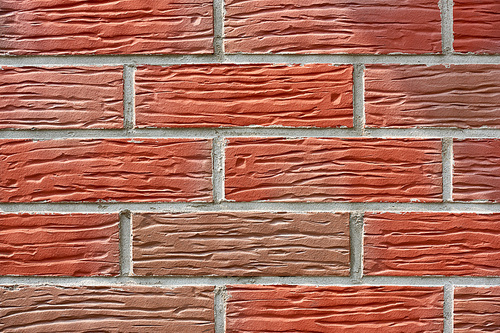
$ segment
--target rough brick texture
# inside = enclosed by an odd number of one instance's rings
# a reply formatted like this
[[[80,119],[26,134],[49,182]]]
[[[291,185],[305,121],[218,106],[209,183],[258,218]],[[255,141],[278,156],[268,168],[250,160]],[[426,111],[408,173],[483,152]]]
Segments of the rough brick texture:
[[[0,275],[54,275],[81,276],[104,275],[117,275],[119,271],[118,226],[119,220],[118,214],[64,214],[42,215],[20,214],[0,214]]]
[[[490,286],[492,287],[456,287],[454,292],[455,296],[454,305],[454,333],[471,333],[500,332],[500,287]]]
[[[357,202],[390,201],[412,201],[433,202],[441,200],[441,143],[437,140],[387,139],[359,139],[317,138],[295,139],[267,138],[231,138],[226,151],[226,198],[236,201],[270,200],[275,201],[353,201]]]
[[[440,275],[500,276],[500,214],[446,213],[373,213],[365,215],[365,223],[364,266],[366,275],[399,276]]]
[[[43,141],[21,140],[0,140],[0,202],[20,202],[43,201],[57,202],[66,201],[107,201],[114,200],[135,202],[160,201],[211,201],[211,145],[208,140],[196,139],[93,139],[68,139]]]
[[[134,229],[133,258],[134,275],[207,275],[246,276],[273,275],[282,276],[349,275],[349,214],[315,213],[274,213],[248,212],[223,212],[219,213],[135,214],[133,218]]]
[[[474,140],[476,139],[469,139],[467,140],[455,140],[453,145],[454,157],[453,196],[454,200],[471,201],[477,200],[499,202],[500,200],[500,176],[499,172],[500,158],[500,140],[492,139]]]
[[[442,308],[443,296],[441,287],[404,287],[388,286],[382,287],[364,286],[342,287],[282,286],[241,286],[228,286],[227,333],[246,332],[298,332],[371,332],[379,330],[385,333],[398,332],[443,332]]]
[[[469,128],[474,127],[489,127],[500,128],[500,65],[439,65],[435,66],[415,65],[370,65],[366,67],[365,100],[366,126],[371,127],[425,127],[429,126]]]
[[[198,333],[213,332],[214,309],[212,287],[181,287],[173,288],[138,286],[61,287],[55,286],[14,286],[0,288],[0,331],[5,332],[35,332],[39,333],[62,332],[94,332],[98,331],[117,332],[187,332]]]
[[[136,73],[136,111],[138,127],[219,127],[255,125],[266,126],[337,127],[342,126],[353,127],[352,94],[352,66],[335,66],[319,64],[305,65],[258,65],[181,65],[165,67],[153,66],[141,66]]]
[[[37,128],[41,129],[58,128],[123,128],[123,90],[122,67],[3,67],[0,72],[0,128],[11,128],[20,129]]]
[[[440,12],[437,1],[431,0],[343,0],[339,1],[319,0],[302,1],[298,0],[275,1],[271,0],[227,0],[225,22],[226,52],[233,53],[388,53],[436,53],[441,51],[441,31]]]
[[[56,54],[117,54],[208,53],[213,53],[212,39],[213,35],[212,0],[171,0],[167,1],[121,0],[86,1],[78,0],[37,0],[24,1],[14,0],[2,0],[0,15],[0,24],[2,28],[0,36],[0,54],[17,55]]]
[[[458,52],[489,53],[500,53],[500,3],[496,0],[454,0],[453,11],[454,22],[453,26],[454,34],[454,50]]]

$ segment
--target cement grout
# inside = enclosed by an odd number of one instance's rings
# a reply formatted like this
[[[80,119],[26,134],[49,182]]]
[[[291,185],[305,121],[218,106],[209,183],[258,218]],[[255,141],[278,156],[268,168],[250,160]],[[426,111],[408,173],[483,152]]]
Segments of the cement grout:
[[[225,333],[226,311],[226,303],[228,295],[227,294],[225,285],[221,285],[216,287],[214,291],[214,315],[215,329],[214,333]]]
[[[220,203],[224,200],[225,192],[225,162],[224,155],[225,149],[224,138],[216,136],[213,141],[212,155],[213,171],[212,177],[213,187],[213,201],[216,203]]]
[[[131,276],[133,272],[132,263],[133,263],[132,256],[132,217],[130,211],[121,211],[120,214],[120,224],[119,241],[120,263],[120,276]]]
[[[448,283],[444,285],[444,296],[443,294],[444,299],[443,310],[444,322],[444,326],[443,333],[453,333],[453,323],[454,301],[454,287],[452,283]]]
[[[364,136],[365,124],[365,103],[364,98],[365,94],[364,89],[364,65],[360,64],[355,64],[353,70],[353,128],[355,133],[360,136]]]
[[[361,282],[363,275],[363,236],[363,212],[352,212],[350,215],[350,221],[349,225],[350,235],[350,276],[353,282],[357,284]]]
[[[442,167],[443,197],[443,201],[448,202],[453,201],[453,144],[453,138],[442,138]]]
[[[136,123],[135,116],[135,66],[125,65],[123,72],[123,87],[124,85],[123,94],[123,107],[124,129],[126,130],[130,130],[134,129]]]
[[[453,54],[453,42],[454,38],[453,27],[453,0],[439,0],[439,6],[441,11],[442,33],[442,52],[447,55]]]

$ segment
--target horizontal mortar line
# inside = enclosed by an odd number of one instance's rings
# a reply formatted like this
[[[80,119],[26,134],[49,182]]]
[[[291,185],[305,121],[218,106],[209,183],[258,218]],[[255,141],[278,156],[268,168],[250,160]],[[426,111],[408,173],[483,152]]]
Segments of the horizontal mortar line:
[[[452,54],[424,54],[420,55],[406,54],[380,54],[376,55],[360,54],[225,54],[223,63],[298,63],[302,64],[309,63],[354,64],[386,63],[395,64],[440,64],[444,63],[453,64],[500,64],[500,55]],[[221,63],[221,58],[214,54],[200,55],[167,55],[41,55],[19,56],[0,56],[0,66],[46,66],[69,65],[95,66],[114,65],[159,65],[217,63]]]
[[[380,286],[443,286],[447,284],[470,286],[491,286],[500,284],[500,277],[465,277],[427,276],[423,277],[413,276],[409,277],[387,276],[379,276],[363,277],[360,283],[354,283],[349,277],[309,277],[303,276],[281,277],[270,276],[256,277],[241,277],[191,276],[179,277],[175,276],[155,277],[61,277],[36,276],[0,276],[0,285],[55,285],[94,286],[117,285],[157,285],[170,286],[189,285],[193,286],[200,285],[208,285],[219,286],[241,284],[277,285],[283,284],[292,285],[342,286],[357,286],[361,285]]]
[[[359,131],[353,128],[302,128],[268,127],[239,127],[234,128],[149,128],[128,130],[124,129],[105,129],[101,130],[93,129],[60,129],[18,130],[6,129],[0,130],[0,139],[26,139],[43,140],[76,138],[81,139],[128,138],[132,139],[143,138],[153,138],[157,139],[168,138],[205,138],[226,137],[293,137],[297,138],[308,137],[326,137],[330,138],[341,137],[360,137]],[[412,128],[408,129],[398,128],[365,128],[362,137],[371,138],[454,138],[458,139],[475,138],[500,138],[500,129],[487,128],[473,129],[443,128]]]
[[[278,212],[311,212],[315,211],[326,212],[350,212],[354,211],[365,212],[440,212],[463,213],[471,212],[484,213],[500,213],[500,203],[478,202],[415,203],[361,202],[325,202],[321,203],[307,202],[237,202],[207,203],[183,203],[179,202],[147,203],[105,202],[92,203],[82,202],[66,203],[32,202],[30,203],[0,203],[0,212],[9,213],[18,213],[22,212],[33,213],[115,213],[123,211],[140,212],[218,212],[235,211]]]

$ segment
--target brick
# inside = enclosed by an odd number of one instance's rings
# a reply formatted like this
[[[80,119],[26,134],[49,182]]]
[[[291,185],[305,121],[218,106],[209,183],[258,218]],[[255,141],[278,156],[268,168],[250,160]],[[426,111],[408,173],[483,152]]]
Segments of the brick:
[[[500,332],[500,287],[495,286],[489,287],[456,287],[454,294],[454,333],[471,333]]]
[[[178,65],[166,67],[154,66],[140,66],[136,73],[136,118],[138,127],[220,127],[256,125],[265,126],[337,127],[341,126],[352,127],[353,123],[352,88],[352,66],[333,66],[326,64],[288,65],[268,65],[264,64],[232,65]]]
[[[461,201],[472,201],[476,200],[500,202],[500,171],[499,167],[500,163],[500,140],[496,139],[467,139],[465,140],[455,140],[453,147],[454,157],[453,190],[453,199]]]
[[[436,202],[441,200],[442,187],[441,172],[441,143],[437,140],[409,139],[314,138],[296,139],[268,138],[230,138],[226,150],[226,199],[236,201],[252,201],[256,200],[325,202],[332,201],[373,202],[383,201],[392,202],[407,202],[411,201]]]
[[[117,275],[120,269],[119,264],[118,230],[119,220],[118,214],[66,214],[34,215],[26,214],[0,214],[0,275],[37,275],[76,276]]]
[[[500,276],[500,214],[450,213],[372,213],[365,214],[364,239],[364,263],[365,275],[396,276],[441,275],[452,276]]]
[[[439,65],[435,66],[415,65],[368,65],[365,72],[365,103],[366,123],[367,127],[400,127],[404,128],[419,127],[455,127],[464,128],[485,127],[500,128],[500,65]]]
[[[123,0],[117,1],[109,0],[93,1],[71,0],[33,0],[29,1],[3,0],[0,15],[0,25],[3,29],[0,38],[0,54],[14,55],[59,54],[116,54],[213,53],[213,36],[212,0],[174,0],[164,1],[142,0]]]
[[[259,276],[318,276],[349,275],[349,214],[316,212],[304,213],[229,212],[207,213],[145,213],[133,215],[133,266],[135,275],[186,275]]]
[[[52,202],[75,201],[117,201],[140,202],[177,201],[211,201],[211,140],[194,139],[67,139],[42,141],[22,140],[0,140],[0,202],[24,202],[45,201]]]
[[[454,51],[459,52],[488,53],[500,53],[500,3],[496,0],[454,0],[453,10],[454,22],[453,26],[454,34]]]
[[[103,332],[190,332],[195,333],[214,332],[214,312],[213,287],[182,287],[172,288],[144,286],[99,286],[95,287],[51,286],[2,286],[0,290],[0,331],[5,332],[36,332],[40,333],[59,332]]]
[[[434,0],[341,0],[337,1],[321,0],[288,0],[279,2],[272,0],[227,0],[225,20],[225,51],[231,53],[373,53],[379,54],[396,53],[437,53],[441,51],[441,20],[438,2]]]
[[[262,286],[228,286],[229,297],[227,303],[227,321],[226,325],[228,333],[265,332],[285,332],[307,333],[312,332],[373,332],[380,329],[383,333],[399,332],[411,333],[422,332],[443,332],[443,300],[442,287],[374,286],[335,287],[329,286],[322,287],[306,286]]]
[[[110,129],[123,127],[123,90],[122,67],[3,67],[0,71],[0,124],[0,128],[28,129],[33,128],[45,129],[74,128],[88,129],[93,128],[103,128]]]

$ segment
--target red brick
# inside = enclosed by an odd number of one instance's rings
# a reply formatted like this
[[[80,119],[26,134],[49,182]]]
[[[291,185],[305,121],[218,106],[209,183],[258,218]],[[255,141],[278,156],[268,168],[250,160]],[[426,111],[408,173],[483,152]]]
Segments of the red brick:
[[[454,333],[472,333],[495,332],[500,332],[500,287],[495,286],[489,287],[456,287],[454,295]]]
[[[219,127],[256,125],[267,126],[336,127],[341,126],[353,127],[352,94],[352,66],[334,66],[323,64],[301,65],[258,65],[179,65],[166,67],[152,66],[140,66],[136,73],[136,116],[138,127]]]
[[[0,128],[11,128],[20,129],[39,128],[44,129],[55,128],[123,128],[123,90],[122,67],[3,67],[0,71],[0,117]]]
[[[119,271],[118,227],[119,219],[118,214],[64,214],[41,215],[19,214],[0,214],[0,275],[53,275],[80,276],[103,275],[117,275]]]
[[[258,276],[290,276],[349,275],[349,214],[316,213],[217,212],[216,213],[146,213],[133,215],[133,259],[134,275],[187,275]]]
[[[96,287],[50,286],[2,286],[0,290],[0,332],[34,332],[40,333],[59,332],[160,332],[184,332],[199,333],[214,332],[214,312],[213,287],[183,287],[171,288],[151,286],[100,286]]]
[[[364,265],[366,275],[399,276],[438,275],[457,276],[500,276],[500,214],[448,213],[372,213],[365,214]]]
[[[440,127],[457,127],[461,128],[484,127],[500,128],[500,66],[494,65],[439,65],[435,66],[415,65],[370,65],[366,67],[365,100],[366,123],[368,127],[425,127],[429,126]]]
[[[117,1],[109,0],[93,1],[71,0],[32,0],[28,1],[10,0],[2,0],[2,10],[0,14],[0,24],[2,31],[0,38],[0,54],[23,55],[50,54],[130,54],[193,53],[213,53],[212,43],[213,31],[212,0],[171,0],[165,1],[143,0],[123,0]]]
[[[242,286],[228,286],[229,297],[227,304],[227,333],[268,332],[288,332],[304,333],[317,332],[374,332],[378,330],[385,333],[443,332],[443,296],[441,287],[360,286],[346,287],[280,286]]]
[[[454,22],[453,26],[454,34],[454,50],[458,52],[491,53],[500,53],[500,3],[496,0],[454,0]]]
[[[373,202],[380,201],[395,202],[399,201],[406,202],[412,201],[435,202],[441,200],[442,187],[441,172],[441,143],[437,140],[407,139],[362,139],[316,138],[294,139],[270,138],[231,138],[226,151],[226,198],[235,201],[269,200],[276,201],[336,201]]]
[[[438,1],[432,0],[341,0],[337,1],[321,0],[288,0],[284,1],[264,0],[226,0],[225,31],[226,51],[232,53],[360,53],[437,53],[441,51],[441,21]]]
[[[200,139],[68,139],[64,140],[33,141],[29,140],[0,140],[0,202],[21,202],[44,201],[56,202],[69,201],[124,201],[135,202],[162,201],[204,201],[211,200],[211,141]]]
[[[455,140],[453,148],[454,156],[453,197],[456,200],[466,201],[483,200],[496,202],[500,202],[500,140],[494,139],[469,139],[465,140]]]

